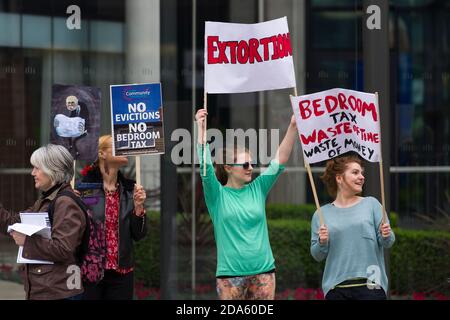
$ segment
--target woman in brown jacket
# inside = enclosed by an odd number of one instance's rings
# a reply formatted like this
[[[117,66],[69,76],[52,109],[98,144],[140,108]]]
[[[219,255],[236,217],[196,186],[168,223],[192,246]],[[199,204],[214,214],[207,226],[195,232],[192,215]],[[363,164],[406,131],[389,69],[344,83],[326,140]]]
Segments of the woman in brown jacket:
[[[27,259],[52,261],[54,264],[25,264],[25,288],[26,298],[35,300],[54,299],[78,299],[83,291],[79,270],[76,266],[76,251],[81,243],[86,224],[85,212],[70,197],[61,195],[55,200],[54,207],[53,222],[51,228],[51,239],[46,239],[37,235],[30,236],[14,231],[10,233],[18,246],[23,246],[23,257]],[[35,188],[42,192],[40,198],[29,208],[24,212],[47,212],[49,205],[55,198],[58,192],[63,191],[74,192],[69,183],[73,176],[73,156],[62,146],[49,144],[36,150],[32,155],[30,161],[33,167],[32,173],[35,183]],[[8,212],[0,203],[0,232],[6,234],[8,226],[21,221],[18,213]]]

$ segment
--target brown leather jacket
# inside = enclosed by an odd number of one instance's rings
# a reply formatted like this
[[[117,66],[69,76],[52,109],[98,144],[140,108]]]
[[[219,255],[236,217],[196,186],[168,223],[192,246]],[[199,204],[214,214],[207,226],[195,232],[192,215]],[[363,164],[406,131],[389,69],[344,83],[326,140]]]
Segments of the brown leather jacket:
[[[66,196],[60,196],[55,203],[51,239],[47,239],[37,236],[26,237],[23,252],[24,258],[31,259],[48,260],[53,261],[54,265],[36,264],[25,264],[25,290],[27,299],[36,300],[62,299],[74,296],[83,292],[82,282],[73,279],[79,273],[69,266],[76,266],[75,252],[82,240],[82,236],[86,225],[85,214],[73,200]],[[33,206],[23,212],[46,212],[49,205],[59,190],[73,191],[69,184],[63,184],[49,195],[38,199]],[[8,226],[20,221],[20,214],[8,212],[0,203],[0,232],[6,233]]]

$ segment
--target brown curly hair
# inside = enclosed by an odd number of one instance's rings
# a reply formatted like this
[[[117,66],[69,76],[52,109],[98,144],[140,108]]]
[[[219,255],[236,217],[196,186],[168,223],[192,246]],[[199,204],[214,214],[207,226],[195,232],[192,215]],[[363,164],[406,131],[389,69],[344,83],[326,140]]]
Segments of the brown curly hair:
[[[342,156],[329,160],[326,164],[326,168],[324,174],[320,177],[326,187],[327,191],[330,196],[334,198],[337,196],[337,192],[338,188],[336,180],[336,176],[344,173],[347,167],[347,164],[355,162],[359,164],[363,169],[363,161],[358,155],[354,154]]]
[[[216,156],[216,160],[214,164],[216,176],[218,180],[222,185],[226,185],[228,181],[228,174],[224,167],[231,159],[234,164],[237,160],[237,155],[243,152],[250,154],[249,149],[235,146],[233,147],[228,147],[221,149],[217,150]]]

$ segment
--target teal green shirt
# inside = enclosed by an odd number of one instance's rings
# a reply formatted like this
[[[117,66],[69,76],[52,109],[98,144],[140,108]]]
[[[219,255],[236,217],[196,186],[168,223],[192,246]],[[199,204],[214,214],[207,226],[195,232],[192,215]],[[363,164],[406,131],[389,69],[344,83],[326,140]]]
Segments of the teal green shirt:
[[[285,167],[272,159],[266,171],[250,183],[239,189],[222,186],[217,179],[212,165],[209,146],[206,147],[207,161],[206,176],[203,176],[203,166],[202,145],[198,145],[197,148],[200,161],[200,170],[206,204],[213,224],[217,250],[217,265],[216,276],[244,276],[268,272],[276,267],[269,240],[265,208],[266,198],[271,188]]]
[[[313,215],[311,229],[311,254],[318,261],[326,260],[322,283],[322,288],[325,295],[339,283],[354,278],[368,278],[383,288],[387,294],[388,281],[385,269],[384,248],[390,248],[396,239],[392,230],[390,237],[386,239],[382,237],[380,229],[382,218],[382,207],[378,200],[372,197],[361,198],[357,204],[347,208],[339,208],[331,204],[321,207],[324,223],[328,227],[329,239],[327,244],[320,244],[318,235],[319,225],[319,218],[317,212]]]

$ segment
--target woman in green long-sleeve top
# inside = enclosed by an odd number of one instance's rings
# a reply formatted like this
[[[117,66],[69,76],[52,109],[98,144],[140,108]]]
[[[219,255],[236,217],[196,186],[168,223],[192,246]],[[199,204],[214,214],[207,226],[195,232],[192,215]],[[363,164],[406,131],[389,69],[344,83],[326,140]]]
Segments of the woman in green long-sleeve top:
[[[201,175],[206,204],[213,223],[217,250],[217,260],[216,283],[218,295],[221,300],[230,299],[274,299],[275,291],[275,262],[270,245],[265,210],[265,204],[266,198],[271,188],[284,169],[283,164],[287,162],[297,135],[295,120],[293,116],[286,134],[267,170],[258,177],[252,181],[252,156],[248,151],[235,148],[231,150],[225,148],[223,160],[230,160],[223,164],[216,164],[216,171],[212,164],[209,147],[203,140],[204,134],[204,124],[207,113],[205,109],[199,109],[196,115],[198,130],[198,153],[201,164]],[[206,175],[203,177],[203,148],[206,148]]]
[[[335,198],[333,202],[322,207],[324,225],[320,226],[319,219],[316,211],[312,219],[311,236],[311,254],[318,261],[326,260],[322,283],[322,287],[327,300],[385,300],[388,285],[383,252],[385,248],[391,248],[396,238],[389,225],[389,221],[382,223],[382,206],[374,197],[360,197],[364,183],[364,172],[362,160],[356,155],[349,154],[328,161],[322,178],[330,195]]]

